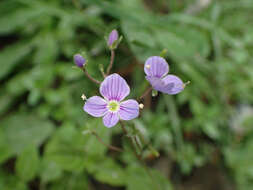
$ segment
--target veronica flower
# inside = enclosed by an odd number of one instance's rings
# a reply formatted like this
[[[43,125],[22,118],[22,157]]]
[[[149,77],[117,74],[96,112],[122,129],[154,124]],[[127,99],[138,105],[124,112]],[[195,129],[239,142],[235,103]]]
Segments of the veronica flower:
[[[148,58],[145,63],[144,70],[147,76],[145,77],[149,82],[154,89],[161,92],[169,94],[176,94],[180,92],[184,89],[185,85],[180,78],[174,75],[168,75],[169,70],[169,66],[165,59],[161,57],[157,56],[153,56],[149,58]]]
[[[132,99],[127,100],[123,101],[124,98],[129,95],[130,89],[127,83],[120,75],[116,74],[111,74],[104,79],[100,86],[100,94],[104,97],[102,98],[98,96],[93,96],[87,100],[83,108],[85,112],[95,117],[103,117],[103,122],[105,126],[109,128],[114,126],[118,123],[119,119],[124,120],[130,120],[138,117],[139,113],[139,106],[137,101]]]

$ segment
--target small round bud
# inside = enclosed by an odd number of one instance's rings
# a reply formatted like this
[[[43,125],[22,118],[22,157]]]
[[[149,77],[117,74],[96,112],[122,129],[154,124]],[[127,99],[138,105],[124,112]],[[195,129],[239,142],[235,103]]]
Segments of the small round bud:
[[[144,108],[144,105],[143,104],[139,104],[139,108],[142,109]]]
[[[113,43],[117,40],[118,40],[118,33],[116,29],[114,29],[114,31],[113,29],[109,35],[109,37],[107,43],[109,47],[112,47]]]
[[[75,54],[74,57],[74,61],[76,65],[77,66],[81,68],[85,65],[86,61],[83,57],[83,56],[79,54]]]

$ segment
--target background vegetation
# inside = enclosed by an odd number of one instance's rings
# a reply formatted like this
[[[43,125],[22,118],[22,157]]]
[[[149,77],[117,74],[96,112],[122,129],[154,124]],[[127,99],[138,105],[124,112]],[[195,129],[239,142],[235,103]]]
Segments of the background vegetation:
[[[148,190],[160,189],[172,190],[197,189],[243,190],[252,189],[253,183],[253,59],[253,0],[247,0],[72,0],[1,0],[0,5],[0,141],[0,190],[7,190],[124,190]],[[102,80],[98,67],[101,63],[105,68],[109,63],[110,54],[103,37],[116,27],[124,38],[116,52],[116,60],[113,71],[121,74],[131,86],[131,97],[140,96],[148,84],[144,78],[143,63],[149,56],[158,55],[163,49],[167,49],[166,58],[170,65],[170,72],[178,75],[185,81],[191,80],[191,84],[180,94],[175,96],[161,95],[155,98],[147,97],[144,102],[145,108],[141,117],[127,124],[130,131],[135,125],[144,135],[145,139],[153,145],[160,153],[160,158],[153,157],[148,150],[144,149],[145,161],[153,176],[151,180],[145,169],[135,158],[124,138],[121,129],[117,126],[109,130],[103,126],[101,120],[89,116],[81,109],[84,103],[80,97],[82,93],[90,96],[98,93],[97,86],[88,81],[80,70],[73,68],[73,55],[78,52],[85,51],[89,60],[87,67],[92,76]],[[126,150],[121,153],[110,151],[91,135],[82,133],[88,129],[95,130],[106,143],[122,147]]]

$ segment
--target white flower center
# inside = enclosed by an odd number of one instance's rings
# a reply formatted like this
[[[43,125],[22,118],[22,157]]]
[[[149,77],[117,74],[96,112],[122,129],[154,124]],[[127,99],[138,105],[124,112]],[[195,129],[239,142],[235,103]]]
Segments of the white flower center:
[[[109,111],[113,112],[117,112],[119,110],[120,106],[119,102],[118,102],[114,100],[111,101],[110,100],[107,106],[107,107],[109,110]]]

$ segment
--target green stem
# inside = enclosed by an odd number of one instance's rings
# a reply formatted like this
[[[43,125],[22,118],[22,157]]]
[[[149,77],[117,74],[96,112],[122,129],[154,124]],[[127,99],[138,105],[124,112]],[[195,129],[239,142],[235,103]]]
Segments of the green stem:
[[[183,148],[183,143],[184,145],[183,139],[182,132],[180,124],[180,120],[178,115],[177,110],[175,103],[172,98],[173,97],[167,96],[169,95],[164,95],[163,97],[165,101],[168,111],[169,115],[171,119],[173,132],[175,135],[176,147],[177,145],[178,150],[182,150],[180,149]]]

